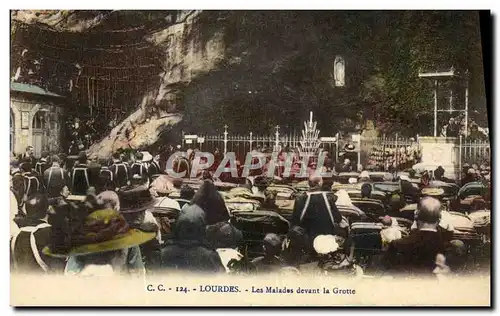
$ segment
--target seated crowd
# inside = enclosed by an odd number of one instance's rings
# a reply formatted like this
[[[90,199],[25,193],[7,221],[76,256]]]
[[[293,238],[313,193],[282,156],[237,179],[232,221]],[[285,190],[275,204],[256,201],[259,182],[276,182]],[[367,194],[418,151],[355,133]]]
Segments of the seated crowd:
[[[250,256],[245,243],[246,235],[231,222],[232,215],[213,181],[207,176],[196,191],[179,179],[174,181],[172,190],[179,192],[176,198],[161,196],[150,187],[161,172],[159,157],[139,152],[133,161],[126,161],[122,155],[116,153],[109,162],[80,152],[76,161],[69,161],[63,156],[44,154],[38,161],[32,157],[32,147],[25,154],[11,162],[11,266],[14,271],[29,271],[83,275],[122,274],[138,274],[179,271],[203,273],[267,273],[271,272],[316,273],[340,273],[348,275],[363,275],[363,270],[354,258],[354,245],[348,220],[339,212],[339,206],[351,203],[346,191],[332,192],[326,189],[321,177],[311,176],[308,182],[309,190],[296,197],[287,234],[265,233],[258,242],[262,246],[257,256]],[[419,198],[411,233],[403,236],[396,226],[396,221],[388,216],[381,218],[383,247],[377,263],[381,275],[438,275],[460,271],[465,252],[463,243],[452,239],[443,220],[441,200],[431,197]],[[365,185],[363,196],[370,197],[370,190]],[[266,199],[275,199],[273,195],[266,195]]]

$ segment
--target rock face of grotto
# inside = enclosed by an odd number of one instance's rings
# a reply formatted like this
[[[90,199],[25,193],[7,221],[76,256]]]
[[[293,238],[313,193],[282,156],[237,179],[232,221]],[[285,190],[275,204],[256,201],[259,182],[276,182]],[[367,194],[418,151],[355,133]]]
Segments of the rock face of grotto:
[[[136,90],[134,97],[123,97],[118,100],[120,93],[109,99],[126,109],[114,128],[88,150],[104,158],[119,148],[149,148],[180,139],[180,132],[212,134],[221,133],[226,123],[231,133],[246,134],[251,131],[255,134],[271,134],[278,123],[283,133],[300,130],[310,111],[314,111],[322,137],[333,135],[339,130],[354,131],[367,127],[362,118],[371,118],[370,101],[363,92],[374,68],[370,36],[376,25],[387,23],[358,12],[264,11],[12,11],[11,55],[21,55],[24,46],[45,58],[49,53],[50,46],[81,47],[78,54],[60,56],[68,66],[58,66],[49,70],[57,74],[47,80],[62,82],[66,93],[78,109],[86,109],[90,100],[103,107],[109,100],[87,98],[74,83],[88,65],[113,66],[122,60],[130,66],[130,71],[141,72],[142,67],[132,67],[142,58],[154,59],[153,66],[141,74],[149,81],[147,85],[128,86],[125,90]],[[346,64],[346,84],[342,87],[336,86],[334,80],[334,60],[341,55]],[[110,48],[143,46],[144,50],[123,48],[123,54],[106,55],[106,49],[92,52],[84,45]],[[20,39],[16,32],[26,27],[29,41]],[[12,73],[16,73],[17,63],[13,63]],[[33,40],[38,31],[44,33]],[[378,19],[393,18],[389,15]]]
[[[140,35],[140,41],[149,44],[160,60],[155,74],[151,76],[152,83],[140,92],[140,99],[129,100],[129,113],[106,135],[89,149],[89,153],[105,157],[119,148],[147,148],[165,140],[164,135],[177,138],[180,130],[190,133],[220,133],[226,123],[232,133],[245,133],[263,134],[272,133],[275,125],[279,123],[283,131],[299,131],[310,110],[315,111],[322,131],[335,133],[340,122],[352,123],[359,109],[343,110],[332,120],[323,119],[348,103],[349,94],[356,90],[357,72],[347,77],[351,79],[343,89],[336,88],[333,82],[333,66],[336,55],[342,55],[348,64],[355,63],[357,56],[334,30],[341,27],[342,19],[338,16],[323,13],[289,12],[175,11],[163,13],[163,25]],[[117,13],[109,12],[13,11],[12,15],[14,23],[47,27],[53,34],[60,33],[63,39],[89,33],[106,32],[109,17]],[[59,79],[68,82],[78,76],[74,70],[58,74]],[[96,61],[106,66],[107,60],[98,56]],[[85,59],[85,55],[70,61],[76,64]],[[139,19],[129,14],[125,18],[133,21]],[[35,47],[43,53],[44,47]],[[122,34],[110,33],[117,36]]]

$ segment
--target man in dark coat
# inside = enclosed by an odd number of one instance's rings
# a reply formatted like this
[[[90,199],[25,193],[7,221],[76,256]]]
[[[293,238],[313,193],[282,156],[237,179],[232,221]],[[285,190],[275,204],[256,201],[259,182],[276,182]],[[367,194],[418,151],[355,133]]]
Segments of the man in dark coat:
[[[309,180],[310,191],[296,198],[292,215],[291,226],[299,226],[305,229],[311,241],[317,236],[330,234],[334,235],[339,234],[343,235],[339,230],[339,224],[342,220],[342,216],[336,206],[336,196],[331,192],[321,191],[322,183],[322,178],[318,176],[312,176]]]
[[[39,161],[37,162],[36,163],[34,167],[35,170],[38,174],[43,175],[45,171],[50,165],[51,164],[49,154],[46,150],[41,153],[41,157]]]
[[[114,154],[113,155],[113,162],[109,169],[113,174],[113,178],[115,186],[118,188],[122,187],[127,186],[129,181],[130,175],[130,171],[128,165],[124,163],[120,154],[121,153],[116,153]]]
[[[90,156],[90,160],[87,166],[88,167],[90,184],[91,187],[95,187],[99,192],[102,191],[100,177],[101,166],[96,155]]]
[[[442,166],[438,166],[438,167],[434,172],[434,177],[436,180],[448,183],[454,183],[454,181],[450,179],[449,179],[444,176],[445,172],[444,168]]]
[[[341,167],[340,172],[352,172],[352,169],[351,160],[347,158],[345,158],[344,161],[343,165]],[[343,156],[345,157],[345,155]]]
[[[417,229],[408,236],[391,242],[386,253],[386,266],[391,272],[402,273],[408,275],[431,275],[435,267],[436,255],[445,253],[445,243],[442,236],[438,230],[438,225],[441,218],[441,204],[437,199],[430,197],[425,197],[420,200],[416,213]]]
[[[469,168],[465,177],[461,179],[461,186],[463,186],[468,183],[477,181],[476,180],[476,172],[473,168]]]
[[[208,246],[206,240],[206,233],[205,212],[198,206],[194,204],[186,207],[177,220],[173,230],[174,239],[163,248],[161,252],[161,270],[170,270],[185,271],[203,273],[224,273],[225,269],[217,252]]]
[[[12,190],[16,196],[17,199],[20,206],[29,198],[33,195],[41,191],[42,185],[40,175],[36,173],[33,169],[29,159],[24,157],[20,164],[19,171],[12,176]]]
[[[31,163],[32,168],[34,168],[36,164],[36,159],[34,155],[34,150],[33,146],[27,146],[26,151],[26,152],[19,157],[19,160],[22,161],[26,161],[26,159],[29,160],[30,165]]]
[[[159,159],[160,159],[159,155],[157,155],[154,157],[149,161],[148,162],[148,167],[147,171],[150,178],[154,175],[162,174],[162,167],[161,167]]]
[[[458,137],[459,133],[459,127],[457,123],[456,125],[454,118],[450,118],[448,125],[446,129],[446,136],[449,137]]]
[[[17,219],[16,223],[20,228],[20,232],[11,238],[11,247],[13,268],[18,271],[41,272],[49,273],[58,271],[61,272],[64,266],[63,261],[48,257],[42,253],[42,249],[50,243],[51,233],[51,226],[47,222],[48,200],[43,194],[36,194],[25,203],[26,217]]]
[[[54,198],[60,196],[62,191],[65,186],[69,186],[69,180],[70,178],[68,173],[61,167],[60,160],[58,156],[54,155],[52,158],[52,165],[50,168],[46,169],[43,175],[43,182],[47,192],[48,198]]]
[[[78,161],[72,169],[71,176],[72,181],[71,182],[71,190],[73,194],[78,195],[86,195],[87,191],[91,187],[90,178],[90,173],[87,164],[87,156],[85,152],[81,151],[78,155]]]

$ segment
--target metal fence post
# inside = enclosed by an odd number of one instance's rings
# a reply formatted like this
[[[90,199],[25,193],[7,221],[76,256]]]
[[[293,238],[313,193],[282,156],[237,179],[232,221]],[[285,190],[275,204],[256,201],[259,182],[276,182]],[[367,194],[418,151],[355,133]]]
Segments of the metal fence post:
[[[250,138],[249,139],[250,150],[251,152],[253,148],[252,147],[253,140],[252,138],[253,132],[250,132],[249,134]]]
[[[338,161],[339,153],[339,132],[336,133],[336,137],[335,146],[336,146],[335,151],[336,151],[335,156],[335,163],[339,162]]]
[[[278,152],[279,142],[279,137],[280,133],[279,132],[279,128],[280,128],[278,124],[275,128],[276,129],[275,136],[275,151]]]
[[[459,159],[459,166],[458,175],[458,179],[460,179],[461,172],[462,168],[462,136],[460,133],[459,138],[459,155],[458,153]]]
[[[229,127],[226,125],[224,125],[224,154],[228,153],[227,152],[228,135],[227,128]]]
[[[382,151],[382,156],[383,170],[386,171],[387,171],[385,157],[385,151],[386,147],[385,136],[386,138],[385,134],[383,134],[382,145],[383,153]]]
[[[358,162],[356,167],[357,169],[360,164],[361,166],[361,150],[362,138],[361,134],[359,134],[359,138],[358,153]],[[358,172],[361,172],[361,170],[358,170]]]

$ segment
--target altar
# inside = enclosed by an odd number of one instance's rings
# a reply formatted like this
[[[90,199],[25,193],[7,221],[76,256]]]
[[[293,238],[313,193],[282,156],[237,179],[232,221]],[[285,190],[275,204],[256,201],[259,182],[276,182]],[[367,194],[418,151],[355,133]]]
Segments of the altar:
[[[418,141],[420,146],[421,154],[421,162],[413,167],[419,169],[423,169],[431,171],[435,170],[439,166],[443,167],[445,171],[445,177],[455,179],[459,176],[460,171],[459,150],[457,143],[457,138],[453,137],[419,137]]]

